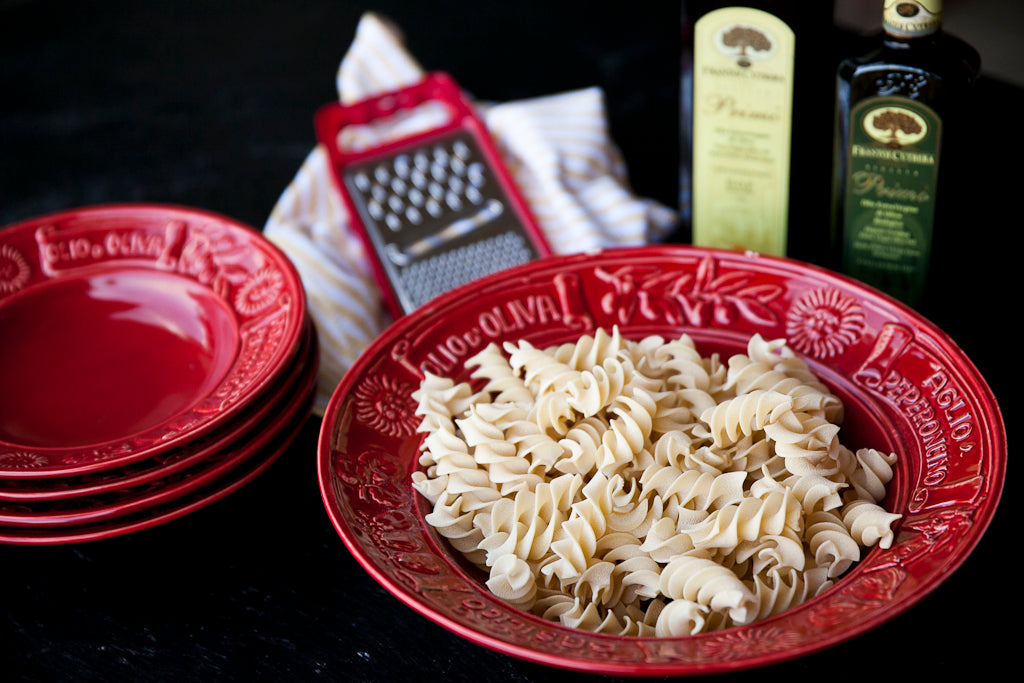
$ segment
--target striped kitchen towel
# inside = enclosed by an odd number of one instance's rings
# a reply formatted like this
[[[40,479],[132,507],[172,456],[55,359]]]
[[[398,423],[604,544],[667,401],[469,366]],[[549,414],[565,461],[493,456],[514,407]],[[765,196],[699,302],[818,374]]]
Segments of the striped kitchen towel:
[[[654,201],[636,196],[628,186],[626,166],[608,131],[602,89],[592,88],[503,103],[474,102],[507,166],[555,254],[565,254],[618,246],[631,246],[660,241],[675,227],[676,212]],[[320,340],[320,364],[315,412],[321,416],[331,395],[347,369],[359,355],[390,323],[361,243],[353,229],[330,177],[326,152],[319,145],[312,150],[278,200],[264,227],[264,234],[290,257],[302,277],[310,312]],[[337,71],[336,85],[341,103],[348,103],[417,83],[426,73],[405,48],[401,30],[377,14],[367,13],[361,18],[352,43]]]

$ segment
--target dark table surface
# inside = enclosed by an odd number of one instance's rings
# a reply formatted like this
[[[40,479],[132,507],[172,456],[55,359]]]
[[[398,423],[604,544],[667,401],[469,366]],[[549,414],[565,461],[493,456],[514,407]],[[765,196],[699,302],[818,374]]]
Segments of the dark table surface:
[[[597,85],[606,91],[612,136],[623,150],[637,194],[676,204],[679,15],[675,4],[617,3],[599,12],[591,2],[492,3],[482,15],[472,2],[353,2],[268,0],[188,2],[0,0],[0,226],[54,210],[108,202],[169,202],[218,211],[259,228],[313,145],[313,110],[335,97],[334,75],[362,12],[371,7],[404,27],[410,51],[426,68],[447,70],[478,98],[502,101]],[[51,547],[0,546],[0,680],[153,680],[602,680],[598,676],[547,669],[478,647],[429,622],[386,593],[350,556],[326,517],[316,482],[315,455],[319,421],[313,416],[295,444],[270,470],[240,491],[189,516],[151,530],[95,542]],[[1020,602],[1018,565],[1013,561],[1016,469],[1011,466],[1000,511],[970,559],[923,602],[872,632],[822,652],[763,670],[713,676],[717,680],[755,680],[767,674],[844,680],[853,672],[876,680],[938,680],[941,675],[984,674],[1012,661]],[[950,294],[945,303],[923,312],[951,335],[975,362],[999,398],[1013,441],[1019,398],[1014,320],[1020,303],[1014,242],[1020,219],[1009,209],[1018,192],[1002,161],[1019,158],[1024,145],[1009,125],[1024,97],[1016,87],[983,77],[975,96],[1003,124],[978,128],[976,156],[963,172],[963,248],[945,268]]]

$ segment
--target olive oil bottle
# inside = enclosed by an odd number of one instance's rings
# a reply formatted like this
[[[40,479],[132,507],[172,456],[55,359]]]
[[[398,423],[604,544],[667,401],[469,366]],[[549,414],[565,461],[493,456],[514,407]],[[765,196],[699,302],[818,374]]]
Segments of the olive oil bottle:
[[[952,246],[951,226],[943,221],[952,218],[959,197],[949,177],[963,171],[964,140],[968,133],[969,93],[980,68],[980,56],[970,45],[942,31],[942,0],[883,0],[882,17],[883,32],[876,47],[863,56],[842,61],[837,70],[832,203],[832,238],[842,271],[915,307],[921,307],[930,281],[938,275],[929,271],[938,250]]]
[[[682,152],[680,205],[682,222],[689,222],[694,245],[794,256],[811,260],[814,250],[806,235],[827,235],[832,114],[833,80],[838,55],[832,53],[833,1],[753,0],[745,2],[722,0],[683,0]]]

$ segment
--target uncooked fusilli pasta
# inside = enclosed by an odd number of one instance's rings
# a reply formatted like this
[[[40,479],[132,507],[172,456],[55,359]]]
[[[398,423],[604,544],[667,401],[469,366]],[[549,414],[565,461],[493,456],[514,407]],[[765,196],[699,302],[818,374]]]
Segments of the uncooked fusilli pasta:
[[[825,590],[871,546],[890,547],[897,516],[880,507],[897,457],[868,448],[854,453],[838,441],[843,404],[782,341],[752,337],[745,352],[722,363],[716,355],[702,357],[689,337],[628,340],[615,328],[542,350],[524,341],[489,346],[469,361],[470,383],[428,374],[415,394],[424,437],[413,485],[434,506],[425,520],[487,575],[486,585],[501,600],[570,627],[615,634],[665,637],[687,635],[747,623],[779,613]]]

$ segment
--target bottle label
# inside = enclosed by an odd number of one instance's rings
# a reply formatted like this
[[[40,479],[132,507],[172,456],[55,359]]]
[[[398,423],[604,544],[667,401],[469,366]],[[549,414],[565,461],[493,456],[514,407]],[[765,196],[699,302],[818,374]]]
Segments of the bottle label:
[[[792,30],[777,17],[757,9],[730,6],[707,13],[694,24],[693,169],[693,243],[702,246],[743,249],[778,255],[785,255],[789,193],[790,156],[795,38]]]
[[[931,250],[941,134],[941,120],[932,109],[918,101],[900,97],[874,97],[858,103],[851,112],[844,214],[843,271],[887,292],[913,305],[920,299]]]
[[[883,9],[883,27],[887,33],[896,37],[905,38],[919,37],[936,32],[941,27],[942,19],[942,0],[886,0]]]

